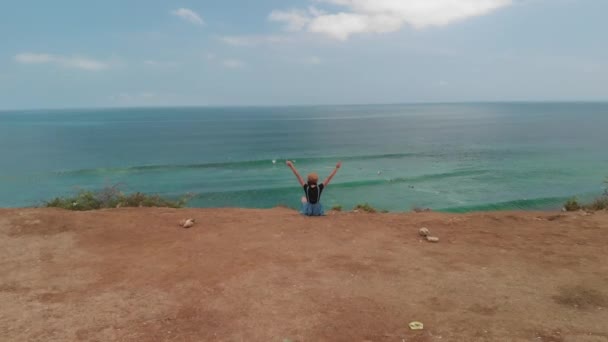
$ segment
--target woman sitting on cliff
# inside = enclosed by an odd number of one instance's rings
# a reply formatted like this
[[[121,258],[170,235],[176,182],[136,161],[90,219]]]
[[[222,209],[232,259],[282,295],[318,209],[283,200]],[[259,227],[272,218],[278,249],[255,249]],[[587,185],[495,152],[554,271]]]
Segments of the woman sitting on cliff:
[[[324,215],[324,211],[320,201],[321,195],[324,189],[330,182],[341,166],[341,162],[337,163],[335,168],[323,183],[317,185],[319,177],[316,173],[311,173],[307,176],[307,180],[306,184],[291,161],[287,161],[286,164],[292,171],[297,178],[306,195],[302,197],[302,203],[303,205],[301,213],[307,216],[320,216]]]

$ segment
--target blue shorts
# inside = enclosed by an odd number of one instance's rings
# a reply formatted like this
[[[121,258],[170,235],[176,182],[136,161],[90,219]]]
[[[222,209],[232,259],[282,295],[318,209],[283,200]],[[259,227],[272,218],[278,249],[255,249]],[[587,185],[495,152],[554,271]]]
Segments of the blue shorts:
[[[323,216],[325,215],[323,207],[321,203],[309,204],[311,203],[304,203],[302,206],[301,214],[308,216]]]

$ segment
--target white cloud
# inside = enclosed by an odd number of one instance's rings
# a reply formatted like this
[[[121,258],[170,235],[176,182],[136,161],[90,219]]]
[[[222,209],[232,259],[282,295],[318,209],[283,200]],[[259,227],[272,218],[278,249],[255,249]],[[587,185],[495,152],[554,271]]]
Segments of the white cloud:
[[[275,10],[270,13],[268,19],[272,21],[281,22],[285,23],[285,29],[288,31],[299,31],[303,29],[310,21],[310,15],[303,11],[299,10],[281,11]]]
[[[511,5],[513,0],[372,0],[315,0],[319,2],[323,2],[344,7],[344,11],[333,13],[327,13],[314,9],[309,9],[308,12],[295,10],[287,11],[272,11],[268,20],[284,22],[287,30],[305,30],[316,33],[324,34],[335,39],[346,40],[353,34],[368,33],[385,33],[398,31],[406,24],[416,29],[423,29],[435,26],[444,26],[473,17],[487,14],[495,10]]]
[[[243,61],[236,59],[226,59],[222,61],[222,66],[226,67],[224,68],[235,69],[240,69],[245,67],[245,63]]]
[[[287,11],[275,10],[270,13],[268,17],[268,20],[277,22],[281,22],[285,24],[285,31],[300,31],[307,27],[311,22],[314,17],[322,16],[327,13],[312,6],[305,10],[292,9]]]
[[[179,8],[179,9],[171,11],[171,14],[180,17],[180,18],[189,22],[196,25],[204,25],[204,22],[200,15],[194,11],[190,9],[186,8]]]
[[[15,61],[22,64],[49,64],[61,66],[61,67],[77,69],[89,71],[98,71],[106,69],[110,67],[110,63],[84,57],[76,56],[69,57],[65,56],[42,53],[21,53],[14,57]]]
[[[218,56],[213,53],[207,53],[205,57],[210,65],[216,65],[228,69],[241,69],[246,67],[248,65],[244,61],[234,58],[227,58],[222,56]]]
[[[247,47],[263,45],[271,45],[285,43],[291,41],[291,38],[285,36],[277,35],[244,35],[240,36],[222,36],[218,38],[221,42],[228,45],[240,47]]]
[[[49,54],[22,53],[15,55],[15,60],[20,63],[27,64],[38,64],[49,63],[53,61],[55,57]]]
[[[311,56],[304,60],[304,63],[314,65],[318,65],[322,63],[322,61],[319,57],[315,56]]]
[[[84,58],[80,58],[76,57],[74,58],[69,58],[62,61],[63,64],[67,67],[77,68],[80,69],[94,71],[100,70],[108,68],[108,66],[106,63],[90,59]]]

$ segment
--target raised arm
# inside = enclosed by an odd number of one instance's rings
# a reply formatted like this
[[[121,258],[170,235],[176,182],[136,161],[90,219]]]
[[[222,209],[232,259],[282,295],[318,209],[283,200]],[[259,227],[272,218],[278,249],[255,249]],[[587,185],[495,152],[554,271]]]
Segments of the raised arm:
[[[325,185],[323,186],[328,186],[332,179],[335,175],[340,167],[341,167],[342,163],[340,162],[339,161],[336,165],[336,167],[326,179],[323,183]]]
[[[304,180],[303,179],[291,161],[287,161],[286,164],[292,171],[297,178],[301,186],[304,186],[305,184]]]

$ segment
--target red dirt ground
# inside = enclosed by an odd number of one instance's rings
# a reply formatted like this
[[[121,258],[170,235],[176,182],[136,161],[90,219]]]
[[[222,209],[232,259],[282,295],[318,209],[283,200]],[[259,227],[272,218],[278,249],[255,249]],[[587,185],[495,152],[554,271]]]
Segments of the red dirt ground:
[[[457,215],[433,213],[391,214],[336,213],[324,218],[307,218],[287,209],[257,210],[233,209],[139,209],[75,212],[51,209],[0,209],[0,341],[268,341],[558,341],[608,342],[608,213],[481,213]],[[424,226],[441,239],[436,245],[420,240],[417,229]],[[191,230],[177,227],[178,220],[193,216],[198,222]],[[412,321],[424,322],[423,331],[411,331],[407,326]]]

